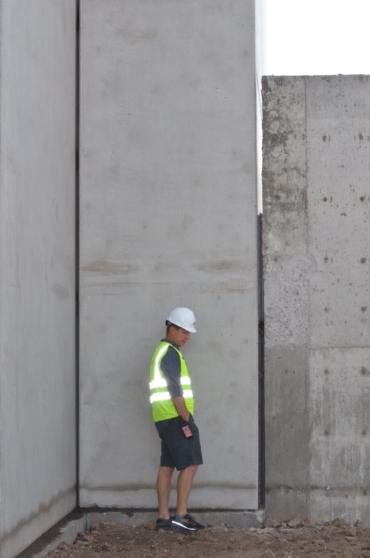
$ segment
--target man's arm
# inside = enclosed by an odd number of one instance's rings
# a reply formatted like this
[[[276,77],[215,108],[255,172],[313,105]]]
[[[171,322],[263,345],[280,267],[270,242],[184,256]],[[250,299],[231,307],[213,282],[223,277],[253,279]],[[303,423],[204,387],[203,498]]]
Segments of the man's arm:
[[[188,422],[189,418],[189,412],[186,406],[185,400],[183,396],[183,392],[180,381],[180,368],[181,368],[179,355],[176,350],[170,347],[167,353],[162,360],[162,370],[167,383],[168,389],[170,393],[172,401],[182,419]]]
[[[185,400],[183,396],[179,396],[172,398],[172,400],[176,408],[182,419],[188,422],[190,417],[190,414],[186,406],[186,404]]]

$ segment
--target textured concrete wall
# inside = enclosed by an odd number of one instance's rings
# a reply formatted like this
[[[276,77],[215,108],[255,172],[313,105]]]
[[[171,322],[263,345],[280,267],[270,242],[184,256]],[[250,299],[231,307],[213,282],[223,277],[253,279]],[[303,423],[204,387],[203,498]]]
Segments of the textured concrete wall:
[[[183,351],[193,378],[196,401],[195,415],[201,431],[205,463],[197,474],[190,502],[193,507],[249,509],[257,507],[257,319],[256,246],[255,33],[254,0],[198,0],[193,2],[132,0],[82,0],[81,91],[81,400],[81,505],[156,507],[155,483],[160,454],[159,439],[151,419],[148,389],[148,372],[151,355],[164,333],[164,320],[174,306],[189,306],[196,312],[198,331]]]
[[[362,76],[263,78],[264,132],[263,146],[265,315],[266,325],[266,511],[268,516],[304,515],[323,520],[341,517],[347,521],[361,520],[370,525],[369,501],[370,461],[369,401],[370,392],[369,281],[370,198],[368,181],[370,148],[370,78]]]
[[[0,404],[0,479],[0,533],[2,558],[12,558],[75,506],[75,188],[75,0],[1,0],[1,108],[0,131],[1,148],[0,215],[0,378],[1,385]]]

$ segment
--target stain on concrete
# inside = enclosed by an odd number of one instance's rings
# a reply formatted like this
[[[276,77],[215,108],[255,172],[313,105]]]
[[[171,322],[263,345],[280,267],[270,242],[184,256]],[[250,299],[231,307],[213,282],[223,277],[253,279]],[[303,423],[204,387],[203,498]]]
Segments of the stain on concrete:
[[[50,514],[55,506],[63,500],[75,497],[76,486],[74,485],[68,489],[64,491],[60,491],[47,502],[40,502],[37,508],[27,516],[24,517],[17,522],[11,530],[2,533],[1,541],[4,542],[8,539],[15,538],[20,535],[20,531],[24,528],[35,519],[45,514]]]
[[[98,261],[93,261],[86,266],[81,266],[81,271],[88,273],[96,274],[109,275],[124,275],[128,274],[133,273],[137,270],[137,266],[130,264],[125,264],[121,262],[114,262],[102,261],[96,260]]]
[[[53,292],[56,296],[58,298],[61,300],[67,300],[69,297],[70,293],[69,289],[64,287],[61,285],[57,284],[53,284],[52,286],[52,290]]]
[[[226,272],[237,269],[241,270],[246,268],[246,263],[241,260],[215,260],[213,261],[207,261],[196,265],[195,268],[201,271],[214,274],[215,273]]]
[[[158,32],[153,29],[147,29],[143,30],[126,28],[124,29],[117,29],[116,32],[117,36],[125,41],[131,45],[146,44],[150,44],[156,41],[158,37]]]

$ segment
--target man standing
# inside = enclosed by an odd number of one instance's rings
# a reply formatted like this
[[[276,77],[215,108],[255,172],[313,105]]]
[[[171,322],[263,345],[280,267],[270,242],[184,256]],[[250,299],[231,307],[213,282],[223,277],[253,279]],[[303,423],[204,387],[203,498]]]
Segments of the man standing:
[[[196,522],[194,518],[187,513],[187,504],[192,485],[193,479],[198,467],[203,462],[198,429],[193,420],[194,401],[190,378],[186,364],[179,349],[190,339],[190,334],[196,332],[195,326],[195,316],[189,308],[175,308],[166,321],[166,337],[161,342],[153,354],[150,366],[150,399],[152,407],[152,415],[161,440],[161,459],[156,485],[157,489],[159,510],[156,526],[156,530],[180,530],[186,532],[203,531],[205,527]],[[170,517],[169,511],[169,503],[172,475],[175,467],[180,472],[177,484],[177,501],[176,516]]]

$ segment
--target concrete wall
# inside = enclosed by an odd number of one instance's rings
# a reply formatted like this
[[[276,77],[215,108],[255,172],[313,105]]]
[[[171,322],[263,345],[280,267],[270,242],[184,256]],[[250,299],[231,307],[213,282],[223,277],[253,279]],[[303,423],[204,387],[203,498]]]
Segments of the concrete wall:
[[[82,0],[81,27],[81,345],[80,366],[81,506],[156,507],[155,483],[160,451],[158,435],[151,421],[148,387],[149,362],[154,349],[164,333],[164,320],[174,306],[190,306],[196,314],[198,331],[183,351],[193,378],[196,406],[195,416],[201,431],[205,464],[197,474],[190,502],[191,507],[249,509],[257,507],[257,294],[256,191],[255,0],[198,0],[189,2],[133,0]]]
[[[363,76],[264,78],[263,87],[264,115],[264,159],[263,174],[264,196],[264,239],[266,358],[266,516],[309,516],[315,519],[327,520],[339,517],[352,522],[359,519],[369,526],[370,437],[369,424],[370,367],[369,247],[370,229],[369,163],[370,151],[370,78]]]
[[[256,29],[255,33],[256,67],[256,145],[257,151],[256,156],[257,178],[257,209],[259,215],[262,211],[262,121],[263,117],[262,94],[262,77],[265,73],[266,61],[265,28],[266,0],[255,0],[255,13]]]
[[[76,12],[74,0],[3,0],[0,4],[1,24],[1,107],[0,130],[1,151],[0,212],[0,459],[0,533],[2,558],[12,558],[75,506],[75,171],[75,48]]]

